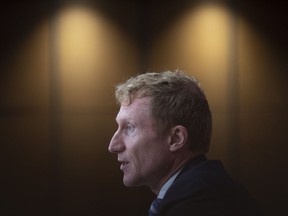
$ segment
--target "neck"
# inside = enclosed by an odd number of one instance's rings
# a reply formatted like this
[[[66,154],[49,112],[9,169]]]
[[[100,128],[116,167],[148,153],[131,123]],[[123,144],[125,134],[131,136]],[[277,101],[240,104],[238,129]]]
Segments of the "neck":
[[[158,195],[163,185],[178,171],[182,168],[183,168],[186,163],[199,155],[199,154],[192,153],[190,154],[177,156],[174,161],[169,171],[158,183],[158,184],[151,187],[149,188],[157,195]]]

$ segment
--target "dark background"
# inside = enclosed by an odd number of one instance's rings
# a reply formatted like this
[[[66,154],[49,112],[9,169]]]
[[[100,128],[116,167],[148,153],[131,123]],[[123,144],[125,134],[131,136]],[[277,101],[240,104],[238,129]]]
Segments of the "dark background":
[[[288,192],[287,158],[288,130],[288,65],[287,61],[288,51],[287,3],[283,1],[196,1],[175,0],[165,1],[100,0],[96,1],[38,1],[32,0],[28,2],[20,1],[1,2],[0,21],[0,124],[0,215],[6,216],[31,215],[76,215],[145,215],[154,196],[148,188],[127,188],[122,185],[122,176],[115,155],[111,155],[107,150],[110,139],[116,127],[114,119],[118,109],[114,102],[113,93],[114,85],[131,75],[148,71],[180,68],[197,77],[202,81],[213,112],[214,128],[211,151],[207,157],[214,159],[221,159],[233,177],[247,188],[268,215],[285,215]],[[188,13],[194,13],[203,2],[224,5],[232,14],[227,27],[229,35],[228,51],[223,54],[223,67],[208,68],[214,61],[210,59],[200,62],[197,49],[191,57],[191,62],[183,61],[185,50],[189,49],[191,42],[205,46],[205,39],[197,41],[193,36],[183,43],[188,45],[180,49],[178,45],[189,26],[182,28],[177,27]],[[80,46],[84,54],[76,48],[75,55],[79,62],[70,62],[69,39],[73,34],[64,35],[65,19],[60,16],[62,10],[71,6],[88,8],[100,17],[99,26],[100,31],[91,34],[100,38],[94,40],[84,34],[73,43],[84,44],[86,40],[93,47]]]

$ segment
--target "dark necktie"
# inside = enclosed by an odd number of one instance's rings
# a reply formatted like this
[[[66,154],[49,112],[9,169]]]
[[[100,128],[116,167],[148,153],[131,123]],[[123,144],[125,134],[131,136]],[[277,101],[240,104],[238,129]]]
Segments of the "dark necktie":
[[[150,207],[149,212],[149,216],[153,216],[158,214],[160,207],[160,205],[161,199],[157,198],[155,198]]]

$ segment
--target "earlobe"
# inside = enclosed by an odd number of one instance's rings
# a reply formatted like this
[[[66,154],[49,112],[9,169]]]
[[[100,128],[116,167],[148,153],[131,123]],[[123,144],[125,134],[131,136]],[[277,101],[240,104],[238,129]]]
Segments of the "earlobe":
[[[188,134],[186,127],[185,127],[181,125],[176,125],[178,126],[173,127],[171,131],[171,137],[169,150],[172,152],[178,151],[179,150],[183,147],[187,140]]]

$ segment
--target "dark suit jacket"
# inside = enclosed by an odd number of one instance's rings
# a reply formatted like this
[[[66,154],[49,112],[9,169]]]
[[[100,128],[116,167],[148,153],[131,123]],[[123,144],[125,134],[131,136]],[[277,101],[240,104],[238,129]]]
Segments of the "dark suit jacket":
[[[225,170],[220,161],[206,160],[205,156],[201,155],[187,163],[167,192],[161,204],[159,215],[164,216],[219,216],[246,216],[250,215],[257,216],[262,214],[258,209],[253,201],[247,193],[241,186],[231,179]]]

